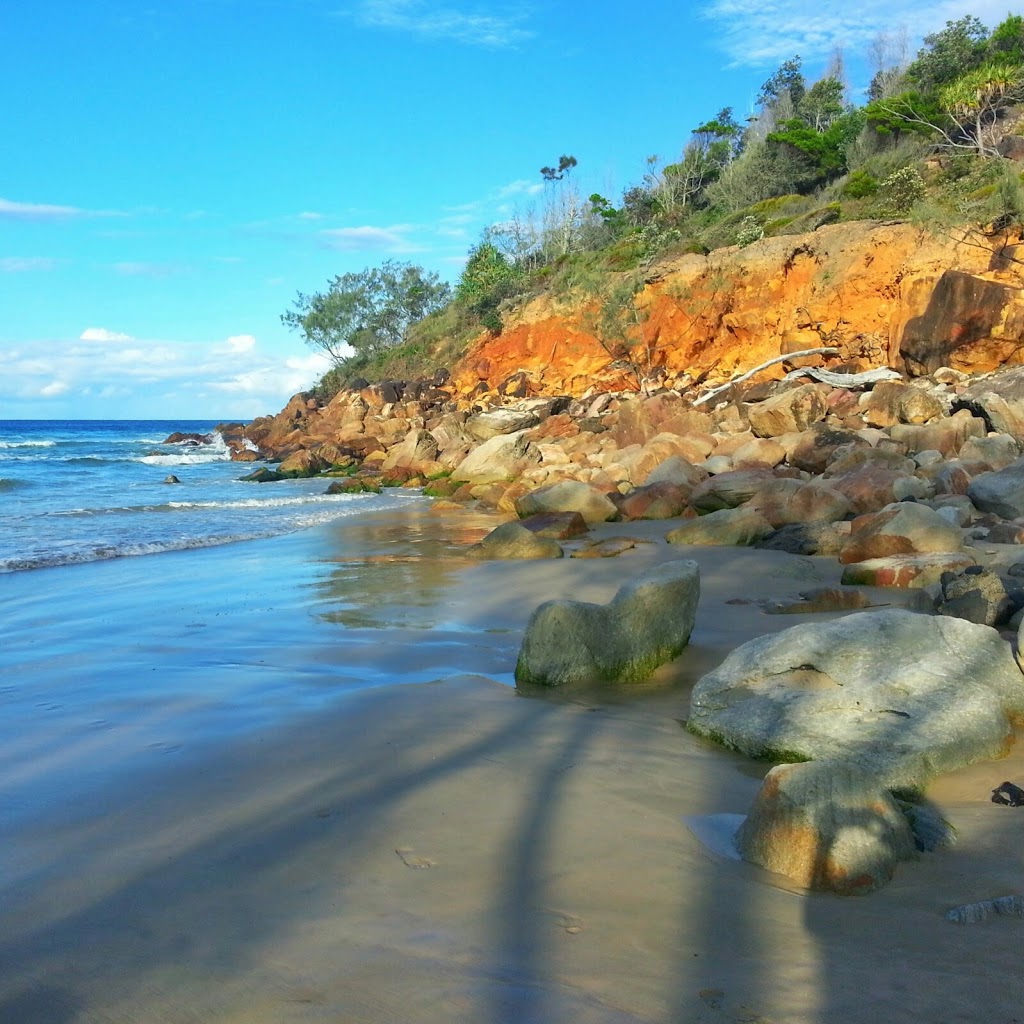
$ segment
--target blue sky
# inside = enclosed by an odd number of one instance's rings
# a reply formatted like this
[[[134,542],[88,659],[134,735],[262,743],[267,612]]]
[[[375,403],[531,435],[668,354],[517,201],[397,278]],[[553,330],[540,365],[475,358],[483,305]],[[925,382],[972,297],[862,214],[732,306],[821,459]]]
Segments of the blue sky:
[[[615,199],[642,176],[646,155],[677,156],[691,129],[726,104],[746,113],[759,86],[782,60],[799,52],[812,78],[836,44],[844,46],[852,87],[864,86],[866,45],[879,30],[907,29],[912,41],[969,10],[991,26],[1006,16],[1007,1],[843,0],[705,0],[699,3],[546,0],[542,3],[402,0],[39,0],[4,5],[0,26],[5,155],[0,173],[0,418],[247,418],[278,410],[289,395],[312,384],[326,364],[278,321],[297,291],[321,290],[332,276],[392,259],[414,261],[453,280],[481,229],[535,200],[541,166],[573,153],[581,187]]]

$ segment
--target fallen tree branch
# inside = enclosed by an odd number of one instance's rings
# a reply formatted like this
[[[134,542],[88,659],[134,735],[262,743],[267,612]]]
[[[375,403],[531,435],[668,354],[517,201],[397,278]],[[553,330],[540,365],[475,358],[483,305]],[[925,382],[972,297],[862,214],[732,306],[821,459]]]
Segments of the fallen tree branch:
[[[838,355],[840,350],[833,347],[821,347],[784,354],[769,360],[757,366],[738,377],[708,392],[692,403],[694,407],[702,404],[719,394],[726,391],[733,386],[747,380],[762,370],[778,363],[812,355]]]
[[[854,389],[883,381],[902,379],[902,374],[885,366],[858,373],[846,373],[836,372],[815,368],[800,368],[792,371],[786,375],[785,380],[797,379],[803,376],[809,376],[819,381],[838,388]]]

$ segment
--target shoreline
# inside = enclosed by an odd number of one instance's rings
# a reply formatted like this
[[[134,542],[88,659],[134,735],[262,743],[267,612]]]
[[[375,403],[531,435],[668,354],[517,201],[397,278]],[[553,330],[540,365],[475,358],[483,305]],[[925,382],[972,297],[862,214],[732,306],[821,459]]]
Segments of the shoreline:
[[[257,544],[74,567],[65,594],[40,584],[11,627],[14,636],[60,614],[65,648],[28,662],[15,687],[31,686],[3,764],[0,1019],[17,1024],[42,1021],[379,1021],[791,1022],[1011,1020],[1020,1002],[1006,920],[965,928],[941,920],[950,905],[1015,891],[1023,864],[1014,810],[986,802],[990,788],[1024,771],[1023,754],[944,776],[928,792],[962,832],[959,846],[903,866],[888,889],[856,901],[796,894],[784,879],[713,854],[688,831],[684,817],[746,812],[768,766],[722,750],[683,731],[690,685],[743,640],[805,621],[729,600],[789,596],[838,577],[835,560],[731,548],[679,549],[658,541],[609,559],[479,563],[458,553],[495,524],[494,514],[437,510],[425,502],[415,512],[375,513]],[[623,579],[666,557],[694,557],[702,567],[702,595],[690,647],[643,686],[524,695],[509,685],[522,628],[536,603],[556,595],[607,601]],[[80,680],[91,674],[123,703],[120,726],[111,705],[89,706]],[[591,534],[660,538],[666,523],[606,523]],[[63,675],[80,683],[64,709],[36,707]],[[12,805],[12,766],[39,768]],[[37,722],[55,714],[67,724],[38,732],[31,750],[30,707]],[[985,1000],[979,1006],[958,977],[966,961]],[[159,663],[160,683],[139,683]]]

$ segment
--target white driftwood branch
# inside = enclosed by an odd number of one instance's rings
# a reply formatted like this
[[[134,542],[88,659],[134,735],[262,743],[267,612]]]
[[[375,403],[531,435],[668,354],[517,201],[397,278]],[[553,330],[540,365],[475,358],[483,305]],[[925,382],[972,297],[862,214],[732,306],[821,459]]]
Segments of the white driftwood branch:
[[[815,368],[802,368],[794,370],[786,375],[785,380],[797,379],[803,376],[808,376],[837,388],[855,389],[883,381],[902,379],[902,374],[885,366],[858,373],[846,373],[836,372]]]
[[[708,392],[692,403],[694,407],[702,404],[733,386],[746,380],[762,370],[781,362],[812,355],[839,355],[839,349],[832,347],[823,347],[810,349],[784,354],[769,360],[757,366],[738,377]]]

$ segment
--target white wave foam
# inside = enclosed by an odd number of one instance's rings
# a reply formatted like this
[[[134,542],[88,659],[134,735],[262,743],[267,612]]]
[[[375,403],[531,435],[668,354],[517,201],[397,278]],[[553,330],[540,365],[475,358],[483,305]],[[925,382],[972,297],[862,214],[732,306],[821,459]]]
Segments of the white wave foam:
[[[219,451],[213,453],[199,454],[149,455],[139,457],[133,460],[142,463],[152,465],[190,465],[226,461],[230,461],[230,456],[225,449],[224,453]]]
[[[35,569],[154,554],[211,547],[243,541],[271,538],[279,535],[279,531],[257,531],[248,533],[196,538],[186,538],[157,542],[140,542],[122,545],[83,549],[67,552],[49,552],[33,557],[0,559],[0,574]]]
[[[0,441],[0,449],[4,449],[42,447],[52,447],[56,446],[57,442],[52,440],[34,440],[32,441]]]
[[[195,502],[173,501],[167,503],[170,508],[215,508],[219,509],[266,508],[344,503],[360,495],[346,494],[331,495],[323,494],[316,494],[276,498],[255,498],[223,502],[214,501],[204,502]]]

